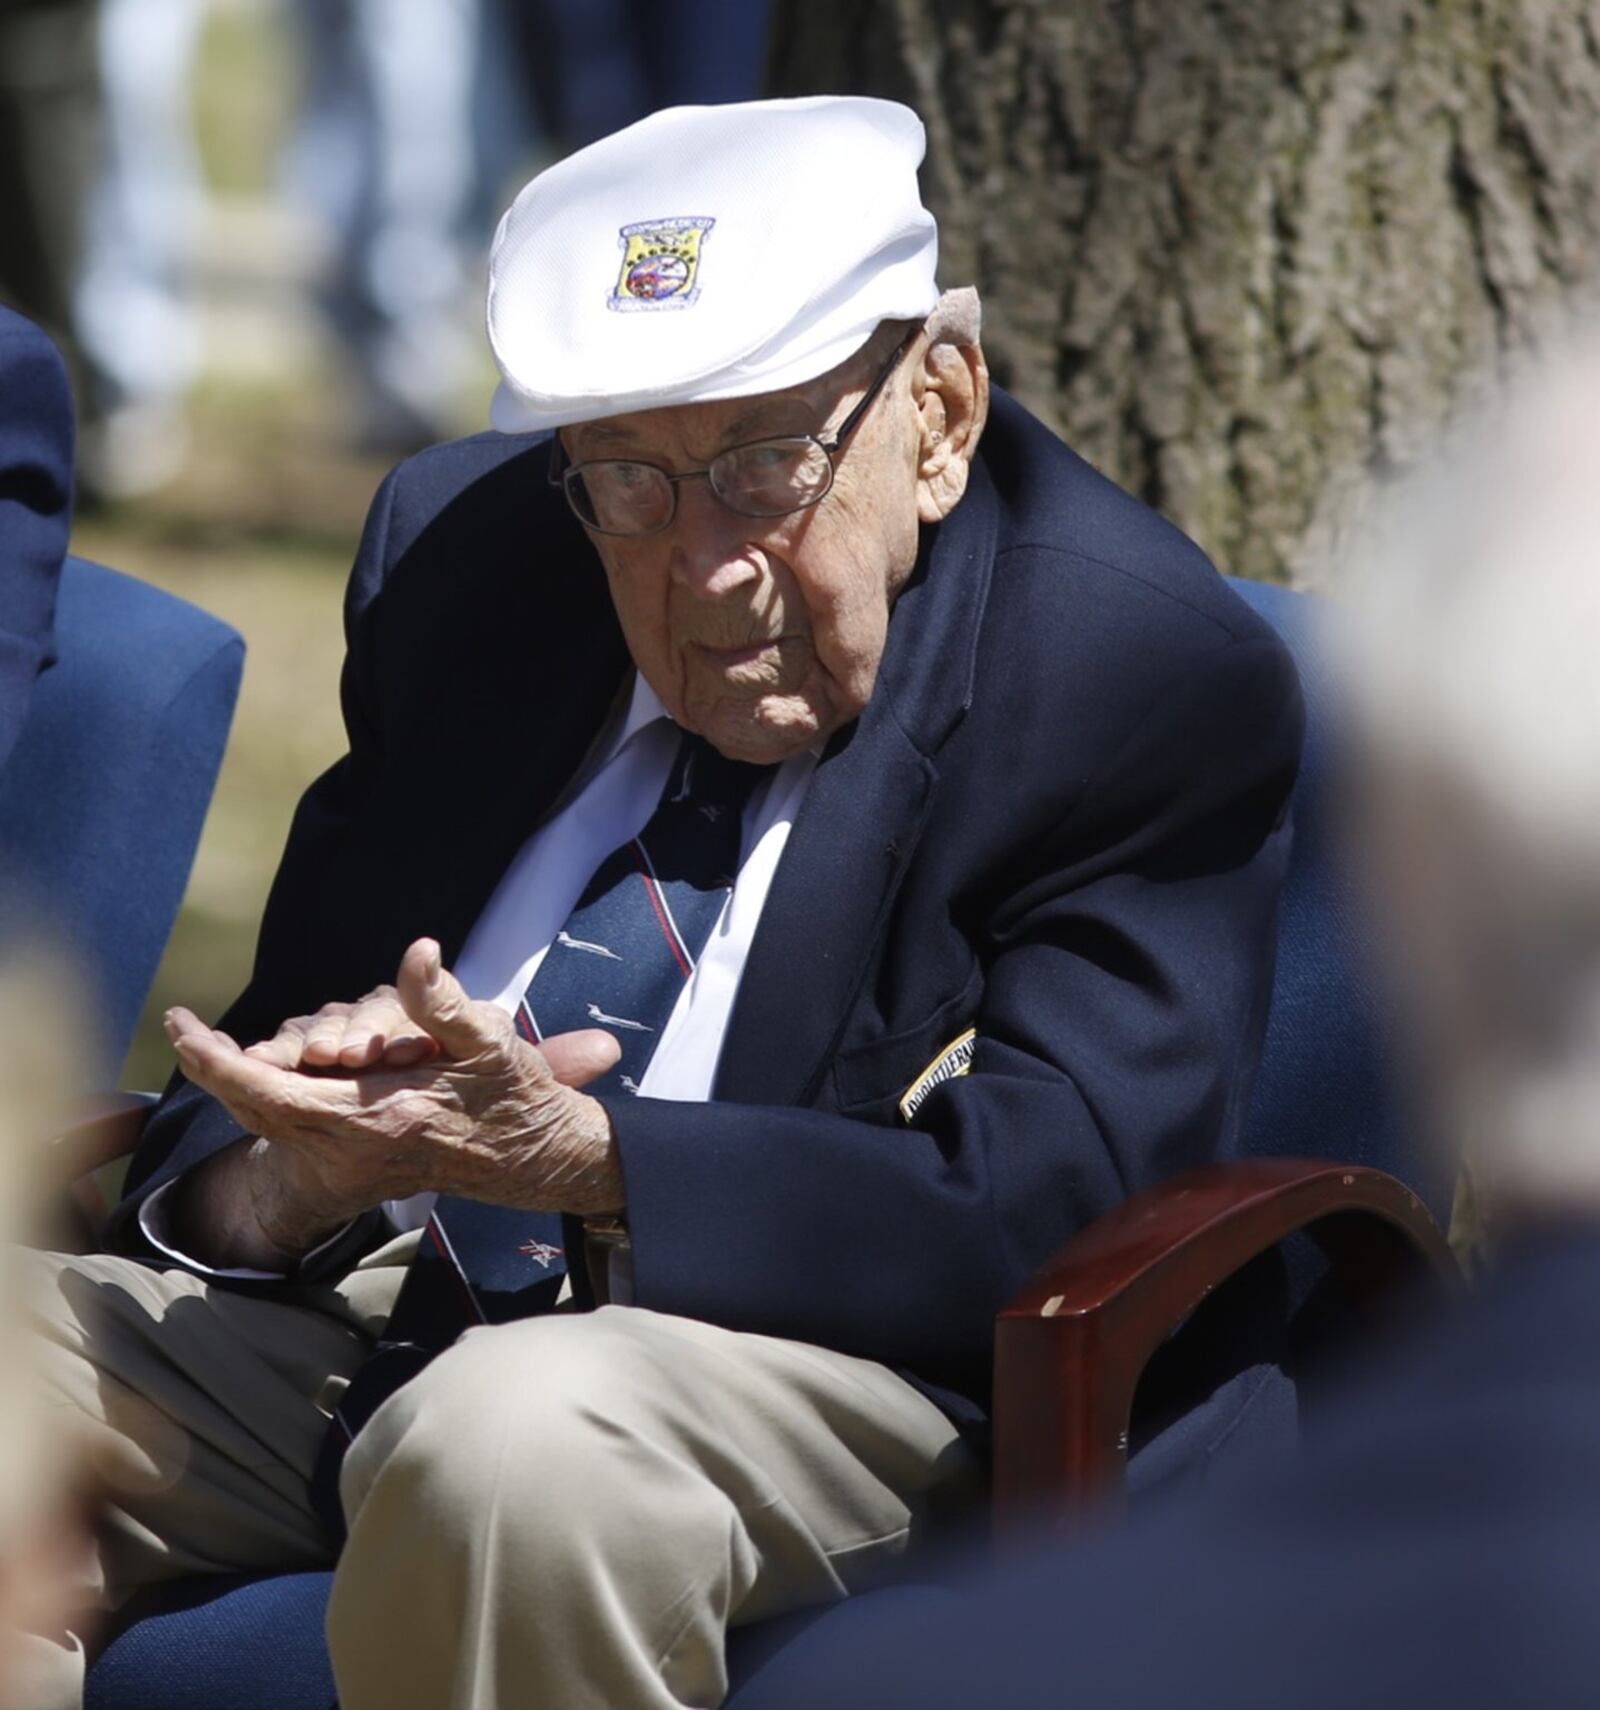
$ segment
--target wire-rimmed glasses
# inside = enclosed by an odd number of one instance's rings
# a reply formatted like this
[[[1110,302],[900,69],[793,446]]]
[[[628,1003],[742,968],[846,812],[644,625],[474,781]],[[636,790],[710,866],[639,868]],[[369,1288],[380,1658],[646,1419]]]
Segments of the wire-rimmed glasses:
[[[601,458],[563,466],[559,435],[552,443],[549,481],[562,487],[570,507],[586,529],[609,536],[638,537],[658,534],[670,526],[676,513],[679,483],[704,478],[723,505],[744,516],[774,518],[814,506],[829,493],[834,479],[834,460],[877,397],[915,335],[911,333],[899,346],[828,440],[815,435],[774,436],[722,450],[706,468],[672,474],[654,464],[633,459]]]

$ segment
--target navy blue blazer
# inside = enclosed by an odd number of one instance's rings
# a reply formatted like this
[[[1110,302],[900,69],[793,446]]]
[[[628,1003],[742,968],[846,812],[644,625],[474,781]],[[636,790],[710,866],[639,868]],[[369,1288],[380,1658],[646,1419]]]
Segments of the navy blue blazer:
[[[74,446],[72,403],[64,365],[44,333],[15,312],[0,306],[0,770],[4,767],[22,727],[36,677],[54,659],[53,636],[57,587],[69,537]]]
[[[997,396],[968,494],[944,523],[925,531],[915,572],[895,606],[876,693],[860,719],[829,742],[792,832],[748,959],[709,1104],[609,1099],[626,1181],[639,1305],[868,1355],[986,1406],[994,1312],[1053,1248],[1129,1192],[1232,1148],[1244,1113],[1269,994],[1275,915],[1301,731],[1299,687],[1286,653],[1182,534],[1102,478],[1011,400]],[[252,983],[220,1024],[246,1042],[270,1033],[281,1019],[389,980],[407,943],[427,932],[453,957],[514,853],[578,766],[630,667],[595,554],[547,480],[544,443],[489,435],[425,451],[389,476],[374,504],[349,590],[343,698],[351,751],[305,795],[271,894]],[[110,1238],[137,1253],[136,1203],[240,1133],[214,1101],[177,1082],[148,1128]],[[898,1101],[926,1067],[969,1028],[977,1030],[970,1074],[944,1080],[906,1120]]]
[[[1591,1710],[1600,1694],[1600,1224],[1547,1233],[1508,1255],[1477,1298],[1411,1330],[1322,1417],[1304,1464],[1292,1475],[1230,1500],[1161,1513],[1114,1536],[1039,1549],[977,1578],[856,1599],[792,1641],[779,1668],[739,1695],[749,1710],[973,1710],[1053,1710],[1066,1703],[1102,1710]]]

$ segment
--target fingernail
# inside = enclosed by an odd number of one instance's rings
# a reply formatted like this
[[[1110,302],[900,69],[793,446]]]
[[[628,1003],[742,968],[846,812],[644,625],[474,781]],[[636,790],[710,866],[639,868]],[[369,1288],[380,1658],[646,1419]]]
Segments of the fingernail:
[[[431,988],[437,984],[441,975],[442,965],[440,949],[437,943],[431,943],[425,959],[425,984]]]

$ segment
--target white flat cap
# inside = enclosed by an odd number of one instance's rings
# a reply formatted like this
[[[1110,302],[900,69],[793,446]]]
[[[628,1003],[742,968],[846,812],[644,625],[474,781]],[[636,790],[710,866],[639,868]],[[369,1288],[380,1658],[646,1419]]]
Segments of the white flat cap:
[[[936,304],[937,229],[918,192],[916,172],[926,146],[922,123],[897,102],[852,97],[809,98],[663,110],[562,160],[527,184],[499,225],[489,263],[488,334],[502,377],[491,407],[492,426],[507,432],[535,431],[655,407],[759,394],[801,383],[831,369],[861,347],[881,320],[923,318]]]

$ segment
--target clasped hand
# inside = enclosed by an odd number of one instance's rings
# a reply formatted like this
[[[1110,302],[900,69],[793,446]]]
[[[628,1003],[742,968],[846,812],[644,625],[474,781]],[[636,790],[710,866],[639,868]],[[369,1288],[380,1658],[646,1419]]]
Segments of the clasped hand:
[[[537,1047],[520,1040],[508,1015],[490,1003],[472,1000],[442,963],[438,943],[421,938],[405,952],[394,986],[284,1022],[273,1039],[245,1048],[180,1007],[167,1013],[165,1027],[186,1076],[218,1099],[241,1126],[268,1150],[276,1182],[319,1224],[334,1224],[387,1200],[432,1190],[527,1209],[591,1214],[621,1210],[624,1191],[612,1132],[603,1105],[577,1090],[614,1065],[621,1051],[612,1035],[593,1029],[554,1036]]]

